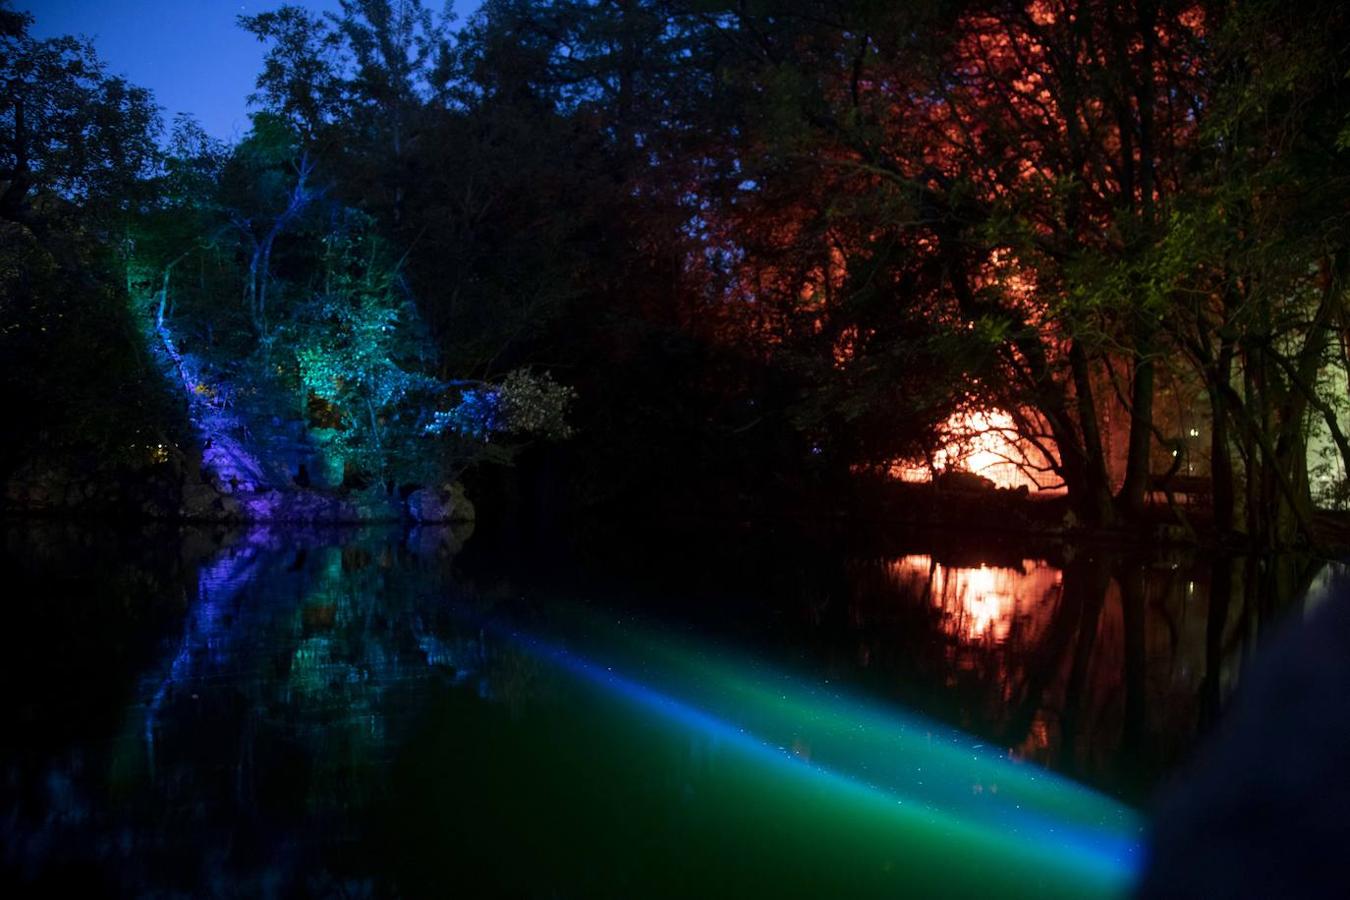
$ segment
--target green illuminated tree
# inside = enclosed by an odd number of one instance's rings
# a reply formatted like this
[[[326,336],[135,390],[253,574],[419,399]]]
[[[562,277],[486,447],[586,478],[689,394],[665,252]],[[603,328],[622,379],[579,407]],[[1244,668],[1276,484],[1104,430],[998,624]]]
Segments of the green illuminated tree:
[[[298,305],[285,327],[288,345],[293,348],[305,401],[334,433],[333,444],[346,461],[372,474],[385,475],[392,460],[409,464],[426,448],[417,439],[437,383],[424,372],[435,358],[405,284],[397,261],[376,233],[371,218],[355,210],[335,210],[322,240],[321,279],[311,300]]]

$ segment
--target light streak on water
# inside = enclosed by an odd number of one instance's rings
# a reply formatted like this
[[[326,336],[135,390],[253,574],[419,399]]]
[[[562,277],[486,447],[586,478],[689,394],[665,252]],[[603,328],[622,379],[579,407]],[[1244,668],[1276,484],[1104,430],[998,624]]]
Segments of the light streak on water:
[[[905,873],[896,882],[926,883],[944,895],[988,891],[995,895],[1113,896],[1128,892],[1141,865],[1143,821],[1134,811],[1088,788],[1027,763],[1019,763],[970,736],[916,715],[861,700],[726,654],[711,654],[696,646],[634,628],[587,624],[585,641],[562,642],[514,630],[505,635],[514,645],[665,725],[707,738],[720,750],[760,767],[788,790],[804,790],[822,804],[822,815],[844,816],[855,826],[862,822],[882,844],[890,841]]]

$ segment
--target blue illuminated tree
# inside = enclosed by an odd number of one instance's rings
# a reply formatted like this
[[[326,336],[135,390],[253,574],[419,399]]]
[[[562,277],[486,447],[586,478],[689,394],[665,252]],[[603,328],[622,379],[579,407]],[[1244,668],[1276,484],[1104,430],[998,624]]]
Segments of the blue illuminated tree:
[[[450,409],[435,412],[425,430],[429,434],[453,434],[487,443],[497,441],[535,437],[563,439],[571,436],[572,430],[566,420],[567,410],[576,394],[570,387],[558,384],[549,373],[536,374],[527,369],[517,369],[505,375],[499,382],[459,382],[459,399]]]

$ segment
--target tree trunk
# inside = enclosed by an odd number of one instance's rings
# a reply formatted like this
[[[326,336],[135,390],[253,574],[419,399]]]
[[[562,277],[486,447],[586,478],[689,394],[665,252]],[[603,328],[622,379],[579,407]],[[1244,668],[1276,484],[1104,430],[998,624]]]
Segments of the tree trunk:
[[[1214,528],[1220,536],[1231,534],[1234,530],[1235,498],[1232,455],[1229,443],[1229,431],[1227,402],[1222,391],[1211,389],[1209,393],[1212,419],[1211,432],[1210,473]]]
[[[257,293],[258,285],[257,281],[261,252],[261,246],[254,240],[245,287],[244,298],[250,324],[256,333],[262,333],[258,315]]]
[[[1125,474],[1119,497],[1121,510],[1127,518],[1139,520],[1144,511],[1151,470],[1152,414],[1155,380],[1155,363],[1151,358],[1143,357],[1136,363],[1132,387],[1129,436]],[[1141,353],[1148,352],[1141,347]]]
[[[1070,347],[1069,356],[1077,403],[1079,426],[1082,437],[1085,495],[1081,499],[1083,509],[1093,524],[1107,526],[1115,524],[1114,506],[1105,465],[1105,460],[1086,353],[1079,342],[1073,341]]]
[[[1230,438],[1230,413],[1227,392],[1230,386],[1233,346],[1226,340],[1221,347],[1216,362],[1207,374],[1210,383],[1208,392],[1211,409],[1211,438],[1210,457],[1211,497],[1215,530],[1221,536],[1230,535],[1235,529],[1235,495],[1233,462]]]
[[[256,304],[256,323],[260,337],[266,337],[266,311],[267,291],[270,278],[270,257],[276,230],[275,227],[264,240],[261,250],[261,263],[257,273]]]

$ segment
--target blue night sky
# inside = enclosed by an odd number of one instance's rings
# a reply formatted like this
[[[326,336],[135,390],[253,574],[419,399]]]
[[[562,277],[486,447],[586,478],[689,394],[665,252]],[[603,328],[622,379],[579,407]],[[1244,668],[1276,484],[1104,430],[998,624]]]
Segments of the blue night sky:
[[[254,88],[254,80],[261,67],[264,46],[234,23],[237,15],[261,12],[290,2],[319,11],[338,10],[338,0],[274,0],[270,2],[241,2],[237,0],[12,0],[12,7],[35,15],[34,34],[40,38],[72,33],[89,37],[111,71],[152,90],[168,122],[179,111],[194,114],[212,136],[227,139],[240,135],[248,126],[246,97]],[[476,0],[457,0],[454,4],[460,20],[477,5]],[[435,0],[426,5],[438,10],[441,4]]]

